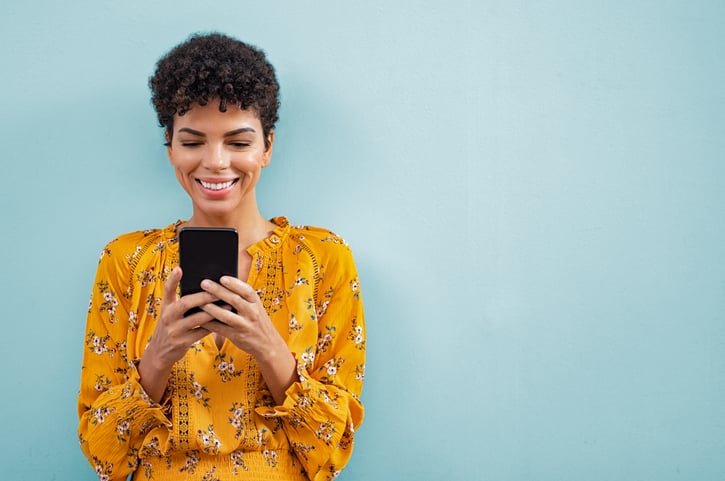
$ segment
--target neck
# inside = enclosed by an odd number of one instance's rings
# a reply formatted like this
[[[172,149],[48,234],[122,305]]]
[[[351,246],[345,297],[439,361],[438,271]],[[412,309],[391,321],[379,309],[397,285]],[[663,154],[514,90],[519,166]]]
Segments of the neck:
[[[243,211],[236,210],[233,214],[215,215],[202,212],[195,209],[193,214],[185,225],[192,227],[228,227],[235,228],[239,236],[239,246],[240,252],[244,252],[248,247],[261,240],[269,236],[275,225],[263,217],[255,205],[254,207]]]

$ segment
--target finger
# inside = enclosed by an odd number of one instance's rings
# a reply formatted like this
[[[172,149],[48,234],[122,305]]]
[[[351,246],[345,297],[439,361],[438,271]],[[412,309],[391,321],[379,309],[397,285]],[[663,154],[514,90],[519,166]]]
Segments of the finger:
[[[181,326],[184,330],[193,329],[207,322],[213,318],[203,311],[197,311],[187,315],[187,313],[194,308],[201,307],[207,304],[212,303],[218,300],[215,296],[207,292],[201,292],[187,295],[182,297],[177,301],[176,306],[182,319],[179,321]]]
[[[239,325],[241,320],[240,316],[233,312],[232,311],[232,307],[228,305],[221,306],[211,303],[200,307],[203,311],[215,319],[228,326],[232,326]]]
[[[200,328],[213,333],[221,334],[227,337],[231,336],[235,331],[233,328],[221,321],[215,319],[206,323]]]
[[[195,331],[199,329],[205,328],[208,323],[213,320],[213,316],[206,312],[205,313],[203,310],[189,315],[182,318],[178,321],[179,327],[185,331]]]
[[[220,280],[221,285],[236,293],[248,302],[255,303],[259,298],[256,291],[253,287],[237,278],[230,276],[223,276]]]
[[[181,268],[177,266],[171,272],[164,285],[164,295],[163,304],[166,305],[173,303],[177,298],[177,289],[182,276],[182,272]]]
[[[207,279],[207,280],[202,281],[201,286],[204,291],[214,296],[232,306],[238,311],[245,311],[249,303],[245,298],[233,291],[219,284]]]
[[[184,308],[184,312],[195,307],[199,307],[206,304],[216,301],[220,299],[214,294],[209,292],[203,291],[199,292],[185,295],[178,300],[179,305]]]
[[[226,289],[222,286],[218,286],[221,290],[218,296],[222,302],[216,302],[209,305],[209,309],[204,309],[215,317],[219,315],[218,319],[228,324],[234,324],[239,321],[234,317],[249,318],[255,313],[255,305],[251,303],[239,295]]]

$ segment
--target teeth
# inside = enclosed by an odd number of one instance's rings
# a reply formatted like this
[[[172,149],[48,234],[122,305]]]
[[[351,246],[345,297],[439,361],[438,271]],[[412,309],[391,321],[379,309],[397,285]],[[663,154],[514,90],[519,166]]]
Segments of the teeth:
[[[205,188],[211,190],[220,190],[225,189],[233,185],[234,181],[235,180],[226,181],[228,182],[218,183],[211,183],[203,181],[200,180],[201,185]]]

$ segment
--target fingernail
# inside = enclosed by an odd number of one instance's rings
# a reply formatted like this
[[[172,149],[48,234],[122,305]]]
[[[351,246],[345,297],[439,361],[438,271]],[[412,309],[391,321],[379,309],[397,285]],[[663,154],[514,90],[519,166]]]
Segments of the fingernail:
[[[201,287],[204,288],[210,288],[212,285],[211,281],[210,281],[206,279],[201,282]]]

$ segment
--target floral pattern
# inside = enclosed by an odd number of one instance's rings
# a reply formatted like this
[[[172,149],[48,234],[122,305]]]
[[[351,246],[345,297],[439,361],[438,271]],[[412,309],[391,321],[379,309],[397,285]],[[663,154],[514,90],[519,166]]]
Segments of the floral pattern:
[[[208,407],[211,400],[211,398],[207,396],[208,392],[208,388],[198,383],[195,379],[193,371],[190,375],[190,381],[193,387],[193,391],[194,397],[198,403],[205,407]]]
[[[204,452],[211,454],[218,454],[222,445],[221,441],[217,437],[212,424],[205,430],[198,429],[197,436],[201,443],[202,448]]]
[[[289,226],[285,218],[276,218],[275,242],[261,241],[249,248],[253,261],[247,282],[257,290],[271,319],[297,358],[298,381],[289,388],[284,405],[275,406],[254,359],[229,342],[218,348],[210,337],[194,343],[172,371],[162,403],[152,402],[140,386],[136,365],[151,338],[163,301],[163,283],[178,262],[177,223],[162,229],[141,231],[120,236],[103,248],[89,306],[79,404],[79,443],[100,480],[121,480],[134,471],[134,480],[221,480],[256,477],[285,480],[330,480],[340,473],[352,453],[354,433],[362,421],[363,409],[359,399],[365,372],[365,328],[359,281],[348,245],[339,237],[321,228]]]
[[[220,353],[215,357],[213,366],[223,383],[224,382],[229,382],[235,377],[240,376],[242,372],[235,369],[234,358],[224,353]]]
[[[232,414],[228,419],[229,423],[236,429],[235,434],[235,438],[240,438],[243,434],[245,410],[240,403],[235,401],[232,406],[229,410]]]

